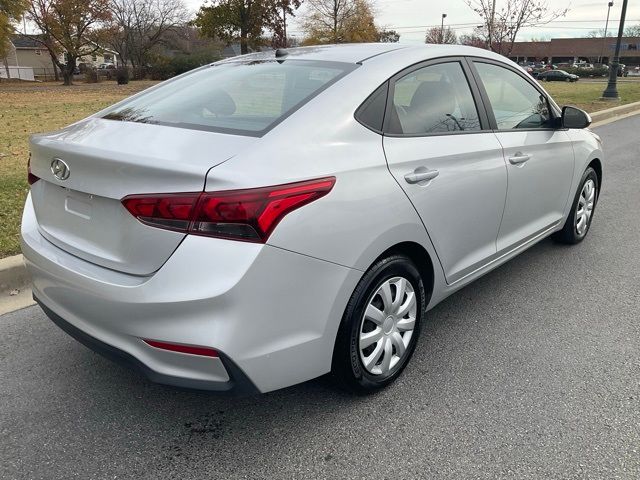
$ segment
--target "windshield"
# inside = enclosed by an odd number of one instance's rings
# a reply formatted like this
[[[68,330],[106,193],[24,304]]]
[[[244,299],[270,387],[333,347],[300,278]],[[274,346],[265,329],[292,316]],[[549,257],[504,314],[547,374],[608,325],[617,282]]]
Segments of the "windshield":
[[[327,87],[355,68],[355,64],[335,62],[293,60],[281,61],[234,62],[208,66],[169,82],[145,94],[127,101],[108,111],[102,118],[108,119],[158,124],[178,127],[254,136],[260,136]]]

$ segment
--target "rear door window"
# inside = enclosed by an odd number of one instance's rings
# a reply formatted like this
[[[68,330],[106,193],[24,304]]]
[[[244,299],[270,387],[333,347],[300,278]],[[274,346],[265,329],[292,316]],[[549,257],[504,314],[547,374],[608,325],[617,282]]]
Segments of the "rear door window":
[[[358,66],[349,63],[294,60],[274,61],[234,62],[209,66],[164,84],[149,92],[125,102],[108,111],[103,117],[107,119],[148,123],[203,130],[258,136],[263,134],[323,90]]]
[[[395,82],[392,105],[389,112],[388,129],[389,133],[410,135],[431,134],[481,130],[478,112],[465,74],[460,62],[448,62],[424,67],[409,73]]]

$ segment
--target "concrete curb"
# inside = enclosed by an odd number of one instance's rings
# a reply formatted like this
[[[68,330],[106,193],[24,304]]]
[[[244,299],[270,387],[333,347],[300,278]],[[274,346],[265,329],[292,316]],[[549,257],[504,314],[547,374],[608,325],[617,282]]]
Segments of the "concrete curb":
[[[640,112],[640,101],[637,102],[621,105],[611,108],[595,112],[590,115],[594,124],[603,122],[603,121],[612,119],[612,118],[620,116],[622,118],[626,118],[627,114]]]
[[[0,291],[16,289],[29,283],[29,279],[22,254],[0,259]]]
[[[0,315],[26,307],[34,304],[31,294],[30,281],[22,255],[16,255],[11,257],[0,259]],[[593,122],[591,126],[595,127],[635,115],[640,114],[640,102],[636,102],[618,106],[612,108],[591,113],[591,117]]]
[[[34,304],[31,293],[30,280],[22,255],[18,255],[7,258],[0,259],[0,315],[23,308]]]

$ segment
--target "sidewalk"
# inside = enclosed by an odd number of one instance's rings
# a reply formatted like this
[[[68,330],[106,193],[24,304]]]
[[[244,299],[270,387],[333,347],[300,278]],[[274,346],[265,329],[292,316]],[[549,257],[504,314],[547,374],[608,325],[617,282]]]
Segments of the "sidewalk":
[[[32,297],[30,286],[30,280],[21,254],[6,258],[0,260],[0,315],[23,308],[34,304]]]

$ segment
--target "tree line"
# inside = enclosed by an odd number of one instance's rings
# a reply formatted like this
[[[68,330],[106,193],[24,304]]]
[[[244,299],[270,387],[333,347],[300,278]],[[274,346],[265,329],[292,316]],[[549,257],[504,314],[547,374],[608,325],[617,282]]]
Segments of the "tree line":
[[[300,44],[305,45],[363,42],[397,42],[401,36],[394,30],[377,25],[372,0],[304,0],[306,7],[299,23],[305,36],[299,41],[287,32],[291,18],[297,14],[303,0],[207,0],[192,18],[182,0],[0,0],[0,57],[8,70],[9,39],[15,32],[15,26],[24,18],[40,32],[35,38],[50,55],[52,61],[62,73],[65,84],[70,84],[79,59],[107,48],[115,51],[124,65],[143,69],[155,62],[154,53],[158,47],[169,45],[178,38],[191,43],[195,37],[214,39],[222,45],[238,42],[241,54],[266,46],[281,48]],[[566,15],[567,8],[551,8],[546,0],[501,0],[497,6],[495,0],[463,0],[478,15],[480,24],[469,34],[458,37],[453,29],[443,26],[430,28],[425,35],[425,43],[458,43],[489,49],[508,56],[521,29],[543,25]],[[638,27],[631,27],[629,33],[638,33]]]
[[[93,55],[106,48],[114,50],[123,64],[135,68],[143,68],[153,62],[154,48],[167,43],[170,38],[180,34],[190,35],[195,28],[200,36],[217,40],[224,44],[238,42],[242,54],[266,45],[277,49],[300,43],[307,45],[323,43],[368,42],[397,42],[400,36],[394,31],[376,26],[371,0],[307,0],[307,14],[303,22],[303,28],[306,34],[302,42],[294,41],[287,31],[288,23],[302,4],[302,0],[213,0],[204,4],[192,19],[183,0],[0,0],[0,58],[8,69],[9,41],[20,21],[24,19],[37,28],[39,34],[31,37],[49,53],[52,62],[62,74],[65,85],[71,84],[79,59]]]

